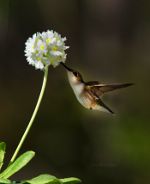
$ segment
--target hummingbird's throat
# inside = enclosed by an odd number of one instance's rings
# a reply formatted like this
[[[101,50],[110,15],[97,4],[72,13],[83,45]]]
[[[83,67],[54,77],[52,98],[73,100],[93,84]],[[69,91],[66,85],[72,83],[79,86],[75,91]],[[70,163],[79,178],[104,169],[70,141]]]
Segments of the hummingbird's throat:
[[[75,75],[71,72],[69,71],[67,72],[69,81],[71,85],[79,84],[78,78],[74,76]]]

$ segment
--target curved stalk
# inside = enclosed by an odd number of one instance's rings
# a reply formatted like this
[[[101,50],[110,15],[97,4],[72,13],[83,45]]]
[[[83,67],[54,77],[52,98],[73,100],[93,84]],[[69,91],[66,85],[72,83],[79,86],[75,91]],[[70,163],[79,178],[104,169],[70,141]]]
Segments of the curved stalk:
[[[32,115],[30,120],[22,137],[21,138],[19,143],[10,161],[10,165],[15,160],[25,140],[32,126],[38,111],[43,97],[45,91],[48,75],[48,67],[45,67],[44,74],[43,82],[41,90],[39,96],[37,103]]]

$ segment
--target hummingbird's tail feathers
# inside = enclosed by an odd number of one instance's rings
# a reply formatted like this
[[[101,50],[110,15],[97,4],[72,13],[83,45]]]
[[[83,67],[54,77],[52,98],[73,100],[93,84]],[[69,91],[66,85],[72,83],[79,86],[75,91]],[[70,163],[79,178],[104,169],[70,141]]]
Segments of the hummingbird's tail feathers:
[[[128,87],[129,86],[133,85],[133,83],[124,83],[122,84],[105,84],[99,85],[100,90],[103,94],[104,93],[115,90]]]
[[[108,113],[114,114],[114,112],[105,104],[104,103],[101,99],[98,99],[97,102],[98,103],[100,108],[98,109],[105,112],[110,112]]]

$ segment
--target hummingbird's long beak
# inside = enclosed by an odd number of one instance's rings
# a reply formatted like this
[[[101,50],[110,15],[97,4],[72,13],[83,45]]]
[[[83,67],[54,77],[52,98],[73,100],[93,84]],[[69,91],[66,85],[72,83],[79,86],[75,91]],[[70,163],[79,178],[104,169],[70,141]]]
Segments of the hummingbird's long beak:
[[[67,70],[71,72],[73,72],[73,70],[67,66],[62,62],[61,61],[61,65]]]

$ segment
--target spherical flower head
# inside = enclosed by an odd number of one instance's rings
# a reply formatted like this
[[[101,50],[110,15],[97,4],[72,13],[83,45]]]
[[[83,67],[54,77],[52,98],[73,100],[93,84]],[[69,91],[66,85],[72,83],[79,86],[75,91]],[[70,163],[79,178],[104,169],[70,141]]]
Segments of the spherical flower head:
[[[66,37],[62,38],[60,34],[51,30],[51,31],[48,30],[47,32],[37,33],[36,33],[26,41],[25,46],[25,55],[27,58],[28,63],[34,66],[35,66],[36,69],[39,69],[44,70],[45,67],[51,65],[52,65],[55,67],[59,65],[61,61],[62,62],[65,63],[66,59],[66,55],[65,50],[69,48],[68,46],[65,46]]]

